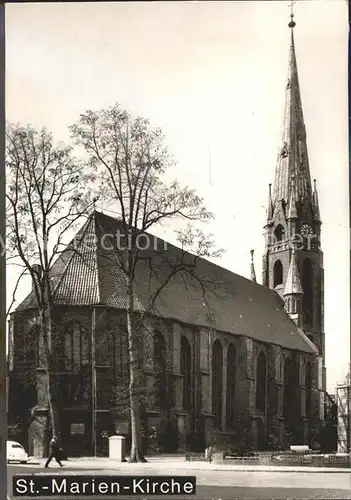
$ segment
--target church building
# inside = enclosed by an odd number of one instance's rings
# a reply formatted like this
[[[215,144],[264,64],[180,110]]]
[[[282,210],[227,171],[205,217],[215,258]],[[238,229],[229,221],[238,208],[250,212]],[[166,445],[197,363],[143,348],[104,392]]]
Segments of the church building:
[[[293,30],[295,23],[290,19],[291,40],[284,121],[273,189],[269,188],[263,264],[263,284],[257,283],[252,259],[250,281],[202,258],[197,258],[159,239],[156,246],[145,250],[146,258],[138,263],[134,292],[135,316],[144,320],[139,326],[140,356],[139,365],[144,390],[141,400],[142,424],[146,449],[167,452],[201,450],[212,444],[240,451],[286,449],[292,444],[313,444],[323,417],[323,402],[325,387],[325,348],[323,326],[323,256],[319,243],[321,224],[316,186],[311,184],[306,139],[296,61]],[[126,280],[115,256],[113,238],[121,229],[120,221],[95,210],[52,267],[53,309],[53,348],[62,444],[70,455],[106,454],[107,437],[117,433],[130,437],[128,405],[128,343],[126,325]],[[18,430],[18,437],[32,455],[44,454],[49,419],[45,372],[42,365],[35,296],[33,290],[11,315],[9,333],[9,424]],[[149,311],[150,296],[178,260],[183,258],[193,273],[180,272],[172,277]],[[112,241],[108,249],[101,241]]]

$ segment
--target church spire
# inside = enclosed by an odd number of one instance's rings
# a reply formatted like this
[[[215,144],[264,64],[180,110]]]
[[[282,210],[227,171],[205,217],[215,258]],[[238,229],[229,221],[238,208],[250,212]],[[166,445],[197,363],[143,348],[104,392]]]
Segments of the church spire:
[[[250,279],[255,282],[257,281],[256,278],[256,276],[254,264],[254,250],[251,250],[250,252],[251,256],[250,273]]]
[[[320,211],[316,184],[311,183],[305,127],[302,108],[294,39],[296,27],[292,11],[289,26],[290,49],[289,56],[288,78],[286,83],[284,115],[280,147],[275,169],[274,186],[268,200],[267,217],[264,227],[265,247],[262,262],[262,284],[277,292],[284,301],[285,311],[290,317],[309,337],[318,347],[323,357],[323,370],[325,371],[324,299],[324,280],[323,255],[320,244],[321,228]],[[324,379],[322,388],[326,388]]]
[[[312,195],[305,127],[302,108],[298,74],[295,50],[294,33],[295,22],[293,12],[289,26],[291,33],[290,55],[289,59],[288,76],[286,87],[285,105],[280,147],[277,160],[273,197],[273,201],[274,205],[282,200],[288,205],[291,199],[297,206],[302,202],[307,201],[312,203]]]

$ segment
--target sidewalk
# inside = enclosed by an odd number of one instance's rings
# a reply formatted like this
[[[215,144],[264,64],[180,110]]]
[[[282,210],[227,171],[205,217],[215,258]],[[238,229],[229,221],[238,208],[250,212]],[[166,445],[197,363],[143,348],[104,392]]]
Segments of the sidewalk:
[[[351,468],[321,467],[295,466],[278,466],[256,465],[246,464],[242,465],[228,464],[220,464],[204,462],[186,462],[184,456],[176,457],[149,457],[147,463],[131,463],[126,462],[122,463],[106,457],[91,457],[73,458],[63,462],[67,468],[72,468],[80,470],[103,471],[117,471],[125,474],[145,471],[150,472],[152,471],[165,473],[172,471],[182,472],[186,473],[198,471],[217,471],[258,472],[272,472],[277,473],[282,472],[299,473],[351,473]],[[34,459],[28,464],[44,466],[46,459]],[[58,469],[60,467],[55,463],[51,463],[50,470]]]

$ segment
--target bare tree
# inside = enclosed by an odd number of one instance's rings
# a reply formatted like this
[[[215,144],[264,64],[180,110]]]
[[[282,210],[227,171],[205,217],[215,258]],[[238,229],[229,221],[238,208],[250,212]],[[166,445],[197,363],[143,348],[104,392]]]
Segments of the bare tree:
[[[53,435],[59,432],[59,423],[54,372],[54,361],[52,341],[54,327],[52,317],[53,290],[55,285],[55,279],[50,270],[53,262],[65,248],[66,238],[74,229],[79,218],[86,214],[93,205],[90,196],[83,191],[90,179],[82,164],[73,157],[71,149],[63,144],[55,144],[52,136],[46,129],[36,130],[30,126],[24,126],[17,124],[8,124],[6,132],[7,206],[7,253],[22,269],[20,276],[27,274],[32,278],[40,337],[36,340],[39,344],[41,364],[46,376],[46,389]]]
[[[102,182],[104,195],[110,200],[114,200],[118,218],[128,245],[116,245],[116,262],[124,275],[126,283],[128,346],[130,367],[129,392],[131,431],[132,438],[130,462],[145,461],[141,447],[140,410],[140,397],[141,364],[138,354],[138,329],[146,315],[151,311],[155,312],[157,301],[165,288],[176,274],[187,274],[200,283],[205,293],[206,284],[196,271],[196,256],[215,256],[220,254],[214,251],[211,237],[206,236],[199,228],[194,229],[191,224],[207,222],[213,215],[207,211],[202,200],[193,189],[183,187],[176,181],[166,182],[166,172],[174,164],[165,146],[165,139],[160,129],[152,128],[147,120],[133,117],[117,104],[115,106],[95,112],[88,111],[80,116],[80,120],[71,127],[72,135],[78,145],[83,146],[88,154],[90,166],[97,172]],[[163,256],[155,260],[150,253],[141,251],[136,240],[160,223],[171,219],[187,220],[188,225],[185,231],[179,233],[178,238],[184,248],[195,250],[195,256],[191,256],[185,252],[168,258],[165,251],[158,254]],[[138,264],[148,262],[150,275],[156,277],[157,287],[149,290],[149,303],[143,307],[143,311],[138,316],[135,295]],[[156,272],[163,266],[163,272]]]

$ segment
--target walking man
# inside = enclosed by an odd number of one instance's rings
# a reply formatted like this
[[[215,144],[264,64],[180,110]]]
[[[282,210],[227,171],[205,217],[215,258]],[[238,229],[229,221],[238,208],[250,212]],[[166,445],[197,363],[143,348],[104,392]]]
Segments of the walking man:
[[[56,436],[53,436],[50,442],[50,454],[47,461],[45,465],[46,469],[48,467],[52,459],[55,458],[56,462],[61,466],[59,467],[63,467],[63,465],[60,460],[60,450],[58,445],[58,441]]]

